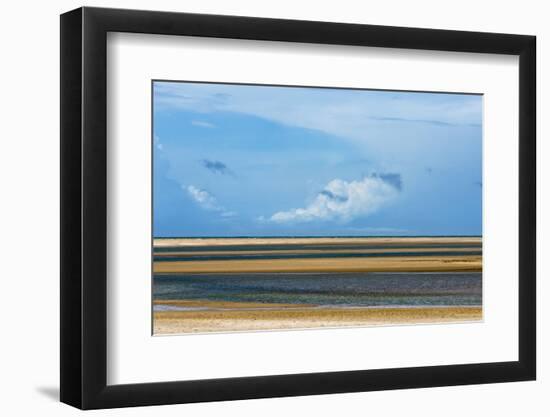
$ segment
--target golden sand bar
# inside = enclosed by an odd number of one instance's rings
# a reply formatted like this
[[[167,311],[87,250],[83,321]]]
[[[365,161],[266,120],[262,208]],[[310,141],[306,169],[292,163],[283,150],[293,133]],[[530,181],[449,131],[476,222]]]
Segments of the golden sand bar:
[[[154,247],[169,247],[212,246],[221,245],[225,246],[238,245],[265,245],[276,244],[280,245],[305,244],[312,245],[335,244],[363,244],[367,245],[372,244],[412,244],[416,243],[421,244],[479,244],[483,243],[481,237],[371,237],[367,238],[361,237],[331,237],[309,238],[288,238],[283,238],[166,238],[154,239],[153,243]]]
[[[323,258],[301,259],[270,259],[236,260],[181,261],[167,262],[154,262],[153,269],[156,274],[169,273],[229,273],[294,272],[298,273],[313,272],[442,272],[447,271],[462,272],[480,272],[482,268],[482,256],[424,256],[418,257],[412,256],[410,257],[359,258]]]
[[[263,330],[320,328],[325,327],[355,327],[379,325],[463,322],[478,321],[482,319],[482,307],[430,307],[390,308],[328,308],[316,309],[312,308],[272,309],[240,310],[236,309],[199,311],[155,311],[154,316],[154,334],[201,333],[212,332],[254,331]]]

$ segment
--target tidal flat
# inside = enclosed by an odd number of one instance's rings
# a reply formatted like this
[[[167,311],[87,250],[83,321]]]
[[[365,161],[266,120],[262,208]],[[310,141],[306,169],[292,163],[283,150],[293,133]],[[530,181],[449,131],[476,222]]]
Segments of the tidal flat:
[[[437,237],[369,238],[348,237],[344,238],[244,238],[154,239],[153,334],[222,332],[403,324],[477,321],[482,319],[482,243],[480,237]]]

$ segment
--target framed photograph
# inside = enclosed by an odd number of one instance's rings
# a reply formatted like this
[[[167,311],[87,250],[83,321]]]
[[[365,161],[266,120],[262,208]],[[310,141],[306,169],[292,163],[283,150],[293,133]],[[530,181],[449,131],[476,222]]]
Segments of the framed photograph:
[[[61,402],[88,409],[534,380],[536,375],[535,37],[531,36],[228,16],[91,8],[84,7],[61,15]]]

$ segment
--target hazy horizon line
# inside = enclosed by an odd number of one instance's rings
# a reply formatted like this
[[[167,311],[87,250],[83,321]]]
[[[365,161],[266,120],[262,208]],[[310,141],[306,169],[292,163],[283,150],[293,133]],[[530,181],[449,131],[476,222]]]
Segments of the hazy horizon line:
[[[484,235],[465,235],[451,234],[447,235],[441,234],[435,234],[433,235],[283,235],[285,236],[277,235],[278,236],[270,235],[259,235],[255,236],[247,235],[223,236],[153,236],[153,239],[217,239],[228,238],[226,239],[243,238],[296,238],[369,238],[408,237],[481,237]]]

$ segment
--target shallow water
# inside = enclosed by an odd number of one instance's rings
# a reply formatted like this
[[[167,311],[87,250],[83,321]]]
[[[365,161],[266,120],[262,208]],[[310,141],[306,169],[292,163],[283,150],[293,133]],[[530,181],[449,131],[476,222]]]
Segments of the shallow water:
[[[482,304],[482,274],[478,272],[454,273],[429,272],[405,273],[250,273],[228,274],[187,274],[155,275],[153,282],[153,298],[160,300],[198,300],[298,304],[309,304],[319,306],[359,307],[378,306],[478,306]]]

